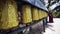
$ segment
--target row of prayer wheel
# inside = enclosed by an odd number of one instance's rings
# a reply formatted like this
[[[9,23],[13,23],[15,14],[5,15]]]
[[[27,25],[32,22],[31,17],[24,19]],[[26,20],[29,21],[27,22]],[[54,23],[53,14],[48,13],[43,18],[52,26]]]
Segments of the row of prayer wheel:
[[[19,20],[18,16],[17,3],[13,0],[6,0],[4,1],[0,0],[0,29],[9,29],[15,27],[17,27],[19,23],[19,21],[18,18]],[[48,16],[46,12],[43,10],[33,7],[30,6],[32,5],[26,5],[28,4],[21,6],[21,17],[22,21],[21,19],[22,23],[26,24],[32,22],[32,21],[41,19]],[[19,8],[20,8],[20,7],[19,6]]]

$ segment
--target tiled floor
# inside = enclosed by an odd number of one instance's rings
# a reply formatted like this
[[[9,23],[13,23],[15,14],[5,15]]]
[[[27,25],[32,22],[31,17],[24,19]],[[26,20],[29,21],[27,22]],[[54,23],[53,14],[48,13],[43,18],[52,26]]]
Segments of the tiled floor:
[[[60,18],[54,18],[54,23],[47,23],[51,26],[47,28],[46,27],[46,32],[42,34],[60,34]]]

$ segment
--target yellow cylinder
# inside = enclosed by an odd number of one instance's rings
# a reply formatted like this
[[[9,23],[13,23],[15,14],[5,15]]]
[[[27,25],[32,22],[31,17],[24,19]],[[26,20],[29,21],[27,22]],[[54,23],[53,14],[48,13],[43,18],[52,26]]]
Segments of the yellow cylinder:
[[[22,8],[22,13],[21,11],[22,15],[22,23],[26,24],[32,22],[31,10],[31,6],[29,5],[23,5]]]
[[[43,18],[48,16],[46,12],[42,10],[43,16]]]
[[[33,22],[35,20],[39,20],[38,11],[38,9],[34,7],[32,7],[32,16]]]
[[[1,26],[0,29],[8,29],[18,26],[19,22],[18,24],[18,18],[17,9],[17,5],[15,1],[13,0],[6,0],[6,3],[4,3],[4,6],[2,10],[1,23],[0,21]],[[2,3],[3,3],[3,2],[2,1]]]
[[[45,11],[45,17],[49,16],[48,15]]]
[[[39,15],[40,20],[41,19],[48,16],[46,12],[43,10],[39,9],[39,14],[38,12]]]
[[[39,13],[38,11],[39,17],[39,19],[42,19],[42,11],[39,9],[38,8]]]
[[[45,11],[41,10],[42,12],[41,11],[42,15],[42,18],[46,17],[45,16]]]

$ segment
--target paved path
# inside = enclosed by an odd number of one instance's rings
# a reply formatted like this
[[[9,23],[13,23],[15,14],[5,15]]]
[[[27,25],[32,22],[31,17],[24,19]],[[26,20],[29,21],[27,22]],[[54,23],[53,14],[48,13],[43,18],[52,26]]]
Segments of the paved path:
[[[32,26],[32,28],[28,34],[42,34],[42,26],[43,22],[41,20],[40,22]]]
[[[60,34],[60,18],[54,18],[54,23],[47,23],[50,25],[47,29],[46,27],[46,32],[42,34]]]

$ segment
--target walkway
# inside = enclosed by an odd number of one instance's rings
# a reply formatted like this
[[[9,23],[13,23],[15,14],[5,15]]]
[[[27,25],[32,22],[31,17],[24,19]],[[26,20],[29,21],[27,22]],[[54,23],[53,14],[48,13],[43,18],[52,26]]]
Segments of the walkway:
[[[47,23],[51,26],[47,28],[46,27],[46,32],[42,34],[60,34],[60,18],[54,18],[54,23]]]

